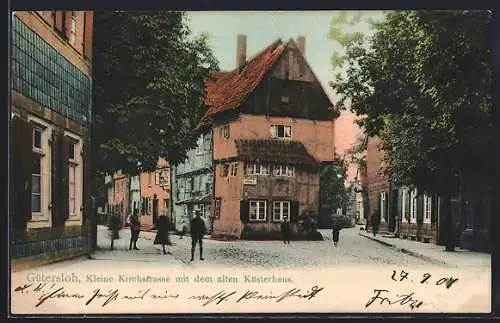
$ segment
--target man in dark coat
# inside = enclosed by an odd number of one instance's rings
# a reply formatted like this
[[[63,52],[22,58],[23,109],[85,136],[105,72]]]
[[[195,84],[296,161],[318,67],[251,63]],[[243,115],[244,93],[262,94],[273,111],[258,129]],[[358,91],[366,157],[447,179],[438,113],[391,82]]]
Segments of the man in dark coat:
[[[203,237],[206,233],[206,229],[205,222],[201,219],[200,214],[201,216],[201,211],[197,210],[195,213],[195,218],[192,219],[190,225],[190,230],[192,242],[191,247],[191,261],[194,261],[195,248],[197,243],[199,244],[200,254],[200,260],[204,260],[203,255]]]
[[[338,221],[334,221],[332,227],[332,239],[334,243],[335,247],[337,247],[339,239],[339,235],[340,231],[342,228],[340,224]]]
[[[381,219],[381,215],[379,210],[377,209],[375,209],[371,217],[371,223],[374,237],[378,232]]]
[[[157,233],[155,237],[155,239],[153,243],[155,245],[160,245],[162,246],[162,250],[164,255],[172,255],[171,251],[166,252],[165,245],[171,245],[172,243],[170,242],[169,233],[169,222],[168,218],[164,215],[163,215],[158,218]]]
[[[120,220],[118,216],[115,214],[113,214],[110,218],[109,223],[109,227],[111,242],[110,250],[114,250],[114,240],[120,239],[119,238],[120,224]]]
[[[129,250],[132,250],[132,244],[134,250],[139,250],[139,248],[137,248],[137,242],[140,232],[140,223],[139,219],[137,215],[134,210],[134,212],[130,219],[131,238],[130,239]]]
[[[283,242],[286,244],[290,244],[290,224],[288,221],[288,217],[284,217],[284,220],[281,225],[281,230],[283,237]]]

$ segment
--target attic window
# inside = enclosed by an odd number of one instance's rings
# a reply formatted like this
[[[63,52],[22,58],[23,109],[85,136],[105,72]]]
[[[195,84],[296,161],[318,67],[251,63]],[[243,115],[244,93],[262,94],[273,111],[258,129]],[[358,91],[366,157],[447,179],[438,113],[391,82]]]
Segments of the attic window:
[[[271,128],[271,133],[273,137],[278,138],[291,138],[291,133],[292,131],[291,126],[283,125],[272,125]]]

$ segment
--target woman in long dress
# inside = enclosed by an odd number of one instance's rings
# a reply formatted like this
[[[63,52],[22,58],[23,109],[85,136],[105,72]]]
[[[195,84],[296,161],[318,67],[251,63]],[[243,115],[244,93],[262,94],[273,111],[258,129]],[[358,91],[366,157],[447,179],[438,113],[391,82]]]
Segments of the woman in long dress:
[[[166,245],[171,245],[169,237],[168,226],[168,218],[163,215],[159,217],[158,221],[158,225],[157,227],[158,229],[154,242],[155,245],[162,245],[162,249],[164,255],[169,254],[171,255],[171,253],[166,251],[165,246]]]
[[[115,214],[114,214],[110,217],[109,224],[109,230],[111,242],[110,250],[114,250],[114,240],[115,240],[119,239],[120,221],[119,217]]]

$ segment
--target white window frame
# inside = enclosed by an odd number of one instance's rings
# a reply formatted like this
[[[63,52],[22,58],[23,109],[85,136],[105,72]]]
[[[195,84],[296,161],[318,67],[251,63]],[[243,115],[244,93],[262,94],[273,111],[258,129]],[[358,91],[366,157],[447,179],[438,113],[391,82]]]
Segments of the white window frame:
[[[295,166],[276,165],[275,167],[274,165],[274,172],[273,172],[275,176],[288,177],[294,177],[295,175]]]
[[[273,221],[276,221],[283,222],[285,216],[289,219],[290,219],[290,201],[273,201]],[[288,211],[285,215],[284,209],[285,204],[286,206],[287,204]],[[276,212],[277,210],[278,208],[278,213]]]
[[[401,219],[407,221],[406,214],[406,210],[408,209],[409,205],[408,206],[406,202],[407,198],[407,197],[409,193],[407,189],[402,189],[402,197],[401,214]]]
[[[275,138],[284,139],[288,139],[292,138],[292,127],[291,125],[279,124],[274,124],[276,125],[271,125],[270,129],[272,137]],[[279,134],[279,130],[282,126],[283,130],[283,136],[280,136]]]
[[[221,136],[225,138],[230,138],[230,128],[229,124],[228,124],[221,126]]]
[[[83,167],[82,144],[82,138],[79,136],[73,133],[67,131],[63,132],[65,137],[69,137],[74,143],[74,159],[69,161],[69,167],[75,167],[75,202],[74,209],[75,213],[70,212],[69,216],[69,220],[79,220],[82,224],[83,194]]]
[[[269,165],[250,163],[248,164],[246,164],[246,175],[265,175],[263,176],[269,175]]]
[[[231,162],[230,167],[229,176],[234,177],[238,176],[238,163],[236,162],[232,163]]]
[[[249,221],[254,222],[265,222],[267,219],[267,201],[263,200],[249,200]],[[259,213],[263,204],[264,211],[263,214]],[[255,210],[255,216],[252,216],[253,210]]]
[[[429,224],[431,223],[432,215],[432,196],[424,195],[424,201],[423,205],[424,210],[423,215],[423,223]]]
[[[410,223],[416,223],[417,221],[417,191],[418,190],[414,189],[410,191]]]
[[[381,222],[385,222],[386,208],[387,199],[386,192],[381,192],[380,195],[380,205],[381,211],[380,209],[381,217]]]
[[[196,204],[194,208],[195,211],[197,211],[197,210],[201,212],[201,216],[204,217],[205,217],[205,205],[203,204]]]
[[[51,197],[51,153],[49,141],[52,134],[52,129],[50,124],[38,118],[32,116],[28,116],[28,122],[32,124],[34,128],[38,128],[42,130],[41,135],[41,148],[34,148],[34,140],[32,146],[32,153],[41,155],[40,184],[40,212],[32,212],[32,217],[29,222],[47,221],[51,224],[51,209],[50,211]],[[30,192],[30,199],[31,197],[32,192]],[[34,136],[34,130],[32,135]]]
[[[202,134],[198,139],[197,141],[196,154],[197,155],[199,155],[203,154],[204,150],[204,138]]]

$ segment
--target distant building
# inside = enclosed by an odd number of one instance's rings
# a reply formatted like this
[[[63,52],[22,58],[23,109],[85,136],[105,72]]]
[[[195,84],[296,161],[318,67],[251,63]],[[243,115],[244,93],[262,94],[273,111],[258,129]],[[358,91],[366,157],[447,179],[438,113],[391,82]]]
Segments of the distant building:
[[[230,72],[216,73],[207,84],[207,96],[205,102],[209,108],[201,124],[212,128],[213,142],[214,179],[215,183],[213,235],[228,235],[243,239],[276,238],[280,237],[280,224],[286,216],[290,219],[294,236],[304,238],[312,231],[318,218],[319,206],[319,165],[323,162],[332,162],[334,157],[334,122],[335,114],[332,110],[332,104],[304,57],[305,41],[303,37],[284,43],[278,40],[247,61],[246,56],[246,36],[239,35],[237,49],[237,68]]]
[[[208,231],[211,232],[213,227],[213,214],[212,210],[213,192],[212,144],[212,134],[211,129],[204,129],[198,140],[197,147],[187,153],[187,158],[185,162],[173,168],[172,174],[173,176],[172,181],[173,217],[175,219],[176,229],[180,231],[185,226],[189,229],[190,222],[194,215],[195,211],[201,211],[201,218],[205,221]]]
[[[30,257],[31,261],[42,263],[67,257],[73,257],[87,252],[89,244],[87,236],[87,221],[89,214],[89,152],[86,148],[90,134],[91,116],[92,45],[93,15],[91,11],[17,11],[12,13],[11,42],[11,104],[12,111],[10,143],[10,195],[11,255],[14,260]]]
[[[140,195],[141,199],[139,215],[141,225],[147,227],[154,227],[158,222],[159,216],[164,215],[170,217],[170,203],[171,199],[170,174],[170,166],[167,160],[163,159],[159,159],[155,172],[144,172],[139,175],[140,191]]]

